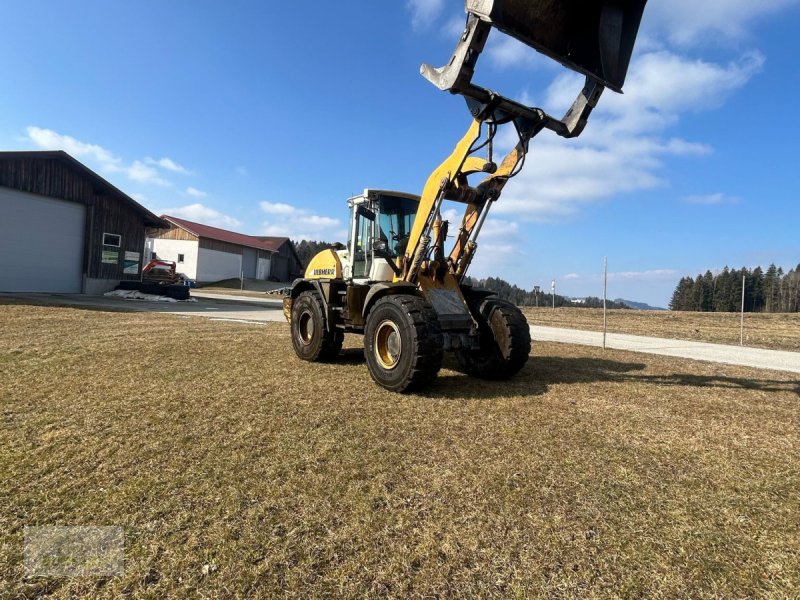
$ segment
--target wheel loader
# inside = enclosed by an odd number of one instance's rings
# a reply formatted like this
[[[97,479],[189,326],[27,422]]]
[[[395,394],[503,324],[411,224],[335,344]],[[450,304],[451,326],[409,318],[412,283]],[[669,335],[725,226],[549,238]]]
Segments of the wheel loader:
[[[307,361],[333,361],[340,354],[345,333],[363,334],[366,363],[373,381],[390,391],[405,392],[422,389],[436,379],[445,351],[453,352],[463,370],[474,377],[502,380],[515,375],[525,365],[531,350],[530,328],[519,308],[488,291],[471,287],[463,282],[478,248],[478,237],[489,212],[509,180],[521,171],[531,138],[546,130],[568,139],[580,135],[606,87],[621,93],[647,0],[465,0],[466,23],[451,60],[441,69],[423,65],[420,73],[441,90],[464,97],[473,121],[450,155],[429,176],[420,195],[371,189],[347,201],[350,211],[348,244],[318,253],[310,262],[303,278],[294,281],[282,308],[290,324],[292,345],[298,357]],[[476,65],[492,29],[497,29],[585,76],[585,82],[572,106],[561,119],[552,117],[539,108],[527,106],[472,82]],[[517,135],[516,146],[498,162],[494,155],[494,140],[501,127],[513,127]],[[464,205],[464,213],[458,228],[451,232],[450,223],[442,218],[444,201]],[[482,178],[476,185],[469,179]]]

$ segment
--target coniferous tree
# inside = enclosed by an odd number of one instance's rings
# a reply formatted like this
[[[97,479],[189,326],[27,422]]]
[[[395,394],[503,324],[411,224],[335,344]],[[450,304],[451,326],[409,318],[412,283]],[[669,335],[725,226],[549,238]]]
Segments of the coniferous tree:
[[[726,267],[715,276],[709,271],[695,279],[688,277],[681,278],[674,291],[669,305],[671,310],[730,312],[738,312],[742,306],[742,284],[744,279],[744,310],[748,312],[800,312],[800,266],[785,273],[782,267],[771,264],[765,273],[760,266],[750,270],[745,267],[737,270]]]
[[[760,266],[753,270],[748,283],[748,288],[751,290],[750,295],[751,298],[750,311],[755,312],[761,312],[764,308],[764,276],[763,271]]]

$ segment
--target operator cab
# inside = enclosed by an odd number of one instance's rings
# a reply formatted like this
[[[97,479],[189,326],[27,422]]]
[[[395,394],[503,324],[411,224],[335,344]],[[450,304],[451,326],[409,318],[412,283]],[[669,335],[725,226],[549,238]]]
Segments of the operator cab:
[[[362,195],[351,198],[347,201],[351,211],[349,238],[346,251],[351,260],[342,261],[345,267],[344,278],[364,281],[390,281],[394,278],[395,272],[391,265],[395,263],[396,259],[404,254],[419,204],[419,196],[399,192],[367,189]]]

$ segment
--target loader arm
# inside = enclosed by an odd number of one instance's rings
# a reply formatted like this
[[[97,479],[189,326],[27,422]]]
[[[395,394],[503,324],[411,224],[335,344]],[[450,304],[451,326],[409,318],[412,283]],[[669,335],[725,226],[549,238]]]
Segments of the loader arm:
[[[507,182],[521,170],[531,139],[546,129],[568,139],[581,135],[606,86],[621,93],[644,9],[647,0],[597,0],[589,4],[583,0],[465,0],[467,19],[465,29],[449,62],[439,69],[423,64],[420,73],[439,88],[464,97],[474,121],[450,155],[431,173],[424,187],[405,253],[398,261],[397,281],[417,282],[421,270],[442,274],[444,270],[461,282],[477,249],[477,238],[492,204],[498,200]],[[473,83],[476,65],[493,27],[500,30],[585,76],[585,82],[572,105],[562,118],[554,118],[541,109],[527,106]],[[441,208],[444,199],[464,203],[466,207],[454,244],[445,264],[441,264],[442,244]],[[493,141],[499,127],[513,124],[519,141],[497,166],[493,159]],[[485,179],[475,187],[469,185],[468,176],[485,173]],[[475,154],[485,148],[488,155],[485,159]]]

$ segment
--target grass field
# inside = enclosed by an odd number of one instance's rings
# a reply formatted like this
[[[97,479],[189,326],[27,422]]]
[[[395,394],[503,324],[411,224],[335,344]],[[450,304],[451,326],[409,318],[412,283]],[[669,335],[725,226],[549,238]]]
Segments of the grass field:
[[[714,313],[624,310],[608,310],[608,332],[738,345],[740,340],[740,315],[733,313]],[[800,351],[800,313],[788,314],[745,314],[745,346],[795,351]],[[538,325],[596,331],[603,331],[603,309],[565,308],[523,308],[531,325]]]
[[[299,598],[387,596],[605,598],[800,597],[800,386],[797,376],[576,346],[539,344],[523,373],[508,383],[485,383],[447,369],[425,395],[397,396],[372,385],[354,338],[338,365],[299,363],[292,353],[285,324],[253,326],[171,316],[0,305],[0,392],[2,411],[0,458],[0,597],[246,598],[284,596]],[[122,577],[100,579],[23,579],[22,529],[24,525],[118,525],[125,528],[126,560]]]

